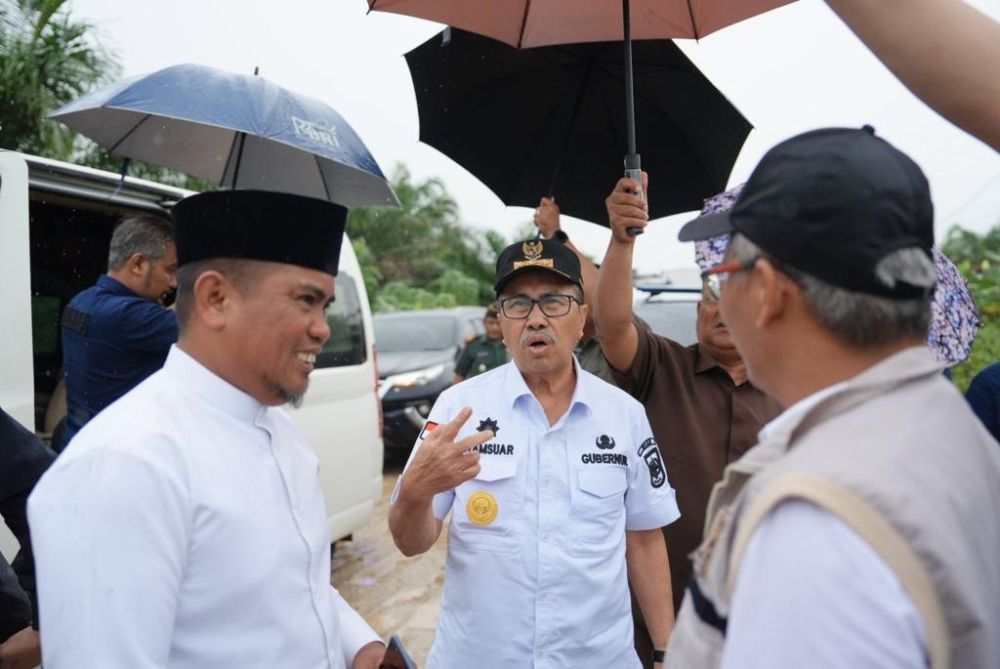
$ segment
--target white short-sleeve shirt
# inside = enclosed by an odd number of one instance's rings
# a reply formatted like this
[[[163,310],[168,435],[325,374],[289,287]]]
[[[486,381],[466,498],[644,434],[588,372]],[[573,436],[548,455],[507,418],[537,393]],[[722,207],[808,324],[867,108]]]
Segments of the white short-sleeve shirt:
[[[445,390],[437,401],[413,453],[417,453],[428,430],[449,421],[466,405],[474,410],[458,437],[491,428],[496,437],[478,447],[482,471],[476,478],[435,497],[432,509],[441,520],[450,514],[445,588],[436,638],[427,667],[640,667],[633,647],[631,607],[626,575],[625,531],[660,528],[680,516],[662,459],[642,406],[625,393],[577,367],[577,384],[569,410],[551,428],[540,403],[531,393],[513,362]]]

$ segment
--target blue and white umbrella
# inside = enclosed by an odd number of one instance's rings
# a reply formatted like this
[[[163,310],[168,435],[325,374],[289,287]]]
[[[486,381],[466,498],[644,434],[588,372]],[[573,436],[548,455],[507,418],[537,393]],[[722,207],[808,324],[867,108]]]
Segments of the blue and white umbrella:
[[[368,205],[398,205],[397,199],[377,163],[351,126],[332,107],[311,97],[294,93],[258,76],[234,74],[199,65],[184,64],[126,79],[93,92],[53,112],[50,116],[91,139],[113,154],[170,168],[231,188],[258,189],[291,193],[332,201],[345,206]]]

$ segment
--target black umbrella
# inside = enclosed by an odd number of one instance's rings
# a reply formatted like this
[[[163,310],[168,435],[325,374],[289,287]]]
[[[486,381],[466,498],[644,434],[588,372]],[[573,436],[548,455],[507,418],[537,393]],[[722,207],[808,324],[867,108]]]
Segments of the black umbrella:
[[[534,207],[542,195],[554,196],[565,214],[607,225],[604,199],[622,173],[622,147],[627,145],[627,127],[620,107],[626,84],[622,42],[602,42],[520,49],[463,30],[449,29],[406,55],[415,88],[420,120],[420,139],[448,155],[480,179],[507,204]],[[647,40],[632,44],[637,129],[644,141],[644,166],[654,183],[649,205],[651,219],[700,208],[704,199],[724,189],[733,165],[751,126],[670,40]]]

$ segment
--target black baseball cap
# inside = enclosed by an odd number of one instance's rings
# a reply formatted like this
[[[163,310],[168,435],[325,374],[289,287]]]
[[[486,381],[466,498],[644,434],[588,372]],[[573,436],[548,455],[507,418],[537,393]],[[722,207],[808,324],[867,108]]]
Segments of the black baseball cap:
[[[192,195],[178,202],[171,211],[174,227],[179,266],[203,259],[229,258],[269,261],[300,266],[336,275],[348,212],[346,208],[325,200],[278,192],[247,190],[221,190]]]
[[[925,296],[929,288],[898,281],[891,287],[878,278],[875,268],[884,257],[903,248],[918,248],[931,257],[934,214],[927,179],[914,161],[866,127],[860,129],[832,128],[811,131],[782,142],[768,151],[754,170],[731,211],[698,217],[681,228],[678,238],[682,241],[705,239],[726,233],[738,232],[778,260],[802,272],[849,291],[905,300]]]
[[[553,239],[535,239],[514,243],[504,249],[497,258],[495,292],[499,296],[505,286],[518,275],[530,270],[540,270],[550,272],[582,287],[581,268],[579,260],[575,254],[560,241]]]

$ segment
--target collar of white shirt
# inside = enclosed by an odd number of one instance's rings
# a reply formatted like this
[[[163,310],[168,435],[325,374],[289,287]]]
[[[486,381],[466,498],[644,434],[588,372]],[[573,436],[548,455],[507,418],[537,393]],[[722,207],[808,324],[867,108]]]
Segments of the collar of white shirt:
[[[798,401],[764,426],[758,434],[758,443],[764,442],[771,436],[777,434],[789,426],[801,420],[806,413],[825,399],[836,393],[846,386],[848,382],[844,381],[824,388]]]
[[[573,396],[566,414],[570,414],[575,410],[583,411],[588,414],[592,414],[595,399],[593,383],[605,383],[583,370],[574,355],[573,360],[576,377],[576,383]],[[515,362],[511,361],[506,366],[505,392],[511,407],[515,407],[521,398],[534,398],[533,393],[528,387],[522,375]]]
[[[198,396],[211,405],[239,419],[252,422],[266,406],[250,395],[232,385],[211,371],[175,344],[171,347],[162,370],[175,379],[179,386]]]

